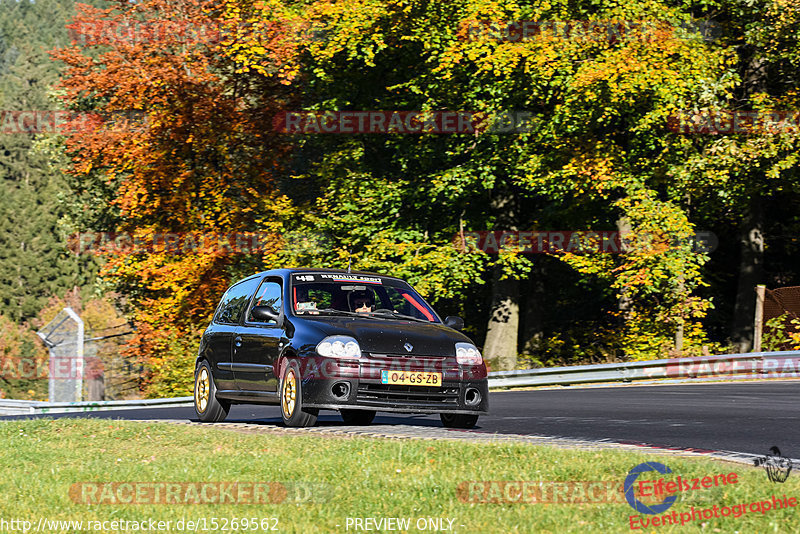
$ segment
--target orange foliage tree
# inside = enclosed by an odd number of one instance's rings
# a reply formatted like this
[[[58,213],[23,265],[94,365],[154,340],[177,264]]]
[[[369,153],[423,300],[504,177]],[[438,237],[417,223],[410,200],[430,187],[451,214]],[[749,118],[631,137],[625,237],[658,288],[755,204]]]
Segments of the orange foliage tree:
[[[296,209],[274,186],[286,149],[284,142],[272,134],[271,122],[277,111],[293,104],[289,86],[297,71],[291,67],[298,49],[293,26],[269,21],[252,26],[223,14],[235,12],[246,16],[247,8],[210,0],[147,0],[135,3],[115,2],[105,9],[79,4],[71,25],[73,45],[50,52],[67,66],[61,80],[63,99],[70,110],[92,113],[76,115],[64,125],[65,145],[71,160],[70,171],[78,197],[84,198],[84,230],[121,232],[146,239],[166,233],[230,234],[236,232],[259,232],[279,237],[287,221],[297,216]],[[129,346],[130,354],[142,358],[149,371],[142,384],[148,396],[186,394],[191,389],[193,360],[199,336],[215,304],[230,281],[260,269],[280,247],[280,239],[274,237],[256,254],[234,254],[219,245],[184,247],[179,254],[165,254],[153,249],[118,251],[108,256],[101,275],[126,295],[137,334]],[[263,52],[258,63],[243,66],[241,49],[254,47]],[[287,18],[275,7],[275,22]]]

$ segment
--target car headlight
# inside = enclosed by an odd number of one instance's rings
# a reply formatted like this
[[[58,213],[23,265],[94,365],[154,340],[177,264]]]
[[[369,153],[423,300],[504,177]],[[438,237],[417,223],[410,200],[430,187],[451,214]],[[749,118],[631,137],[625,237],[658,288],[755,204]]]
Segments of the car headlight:
[[[483,362],[481,353],[472,343],[455,343],[457,363],[463,365],[479,365]]]
[[[354,338],[347,336],[336,336],[329,336],[325,338],[317,345],[316,350],[319,355],[326,357],[341,359],[361,359],[361,350],[359,344]]]

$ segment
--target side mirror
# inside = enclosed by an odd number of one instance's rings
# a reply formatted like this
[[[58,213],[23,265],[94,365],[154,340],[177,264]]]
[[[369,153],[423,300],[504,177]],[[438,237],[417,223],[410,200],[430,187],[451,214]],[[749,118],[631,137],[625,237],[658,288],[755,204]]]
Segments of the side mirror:
[[[447,316],[444,321],[444,325],[450,328],[460,331],[464,329],[464,323],[463,319],[457,316]]]
[[[258,321],[266,322],[273,321],[277,322],[279,318],[279,314],[274,311],[270,306],[256,306],[252,308],[251,313],[252,317]]]

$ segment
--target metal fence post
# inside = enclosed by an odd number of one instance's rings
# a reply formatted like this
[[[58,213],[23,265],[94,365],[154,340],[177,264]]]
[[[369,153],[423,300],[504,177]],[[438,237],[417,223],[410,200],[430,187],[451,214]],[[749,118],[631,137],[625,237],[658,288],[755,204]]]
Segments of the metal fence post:
[[[756,301],[754,323],[754,335],[752,352],[761,352],[762,348],[763,316],[765,293],[766,288],[765,285],[759,285],[755,288],[757,297]]]
[[[49,370],[48,398],[52,402],[78,402],[82,400],[84,367],[84,324],[81,318],[71,308],[66,307],[49,323],[36,333],[49,349],[50,357],[48,366]]]

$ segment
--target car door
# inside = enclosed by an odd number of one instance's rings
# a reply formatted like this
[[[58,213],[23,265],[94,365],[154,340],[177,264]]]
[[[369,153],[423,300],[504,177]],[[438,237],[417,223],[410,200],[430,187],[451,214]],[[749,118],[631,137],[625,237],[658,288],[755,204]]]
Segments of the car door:
[[[261,278],[250,278],[237,283],[226,291],[216,313],[208,333],[208,345],[212,355],[209,359],[214,370],[215,383],[219,391],[231,391],[236,389],[232,365],[233,361],[234,338],[243,313],[251,299]]]
[[[231,350],[236,326],[230,325],[212,323],[204,335],[203,344],[206,349],[204,352],[204,356],[209,362],[212,367],[216,388],[220,391],[227,391],[235,389],[233,374],[230,367],[231,361]]]
[[[238,327],[235,334],[233,356],[233,367],[236,386],[239,390],[256,394],[277,394],[277,379],[273,372],[273,366],[278,355],[280,341],[283,336],[283,329],[277,325],[276,321],[261,322],[252,317],[251,311],[254,306],[270,306],[276,314],[280,313],[282,306],[282,281],[280,277],[268,277],[263,280],[258,288],[245,316],[244,324]]]

